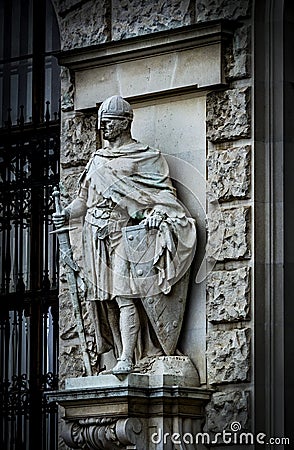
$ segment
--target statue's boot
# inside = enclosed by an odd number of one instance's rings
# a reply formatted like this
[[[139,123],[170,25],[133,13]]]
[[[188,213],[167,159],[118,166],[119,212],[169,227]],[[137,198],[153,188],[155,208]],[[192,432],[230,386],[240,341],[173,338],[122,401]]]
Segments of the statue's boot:
[[[136,307],[132,299],[129,299],[120,297],[116,299],[120,310],[120,328],[122,347],[122,352],[115,367],[111,370],[113,374],[126,374],[131,372],[134,366],[133,359],[135,348],[137,341],[140,324],[138,312]]]

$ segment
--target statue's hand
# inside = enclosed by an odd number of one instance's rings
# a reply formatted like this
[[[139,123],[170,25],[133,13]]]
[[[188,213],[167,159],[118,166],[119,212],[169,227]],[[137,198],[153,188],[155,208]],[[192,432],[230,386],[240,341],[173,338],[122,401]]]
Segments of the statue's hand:
[[[142,222],[144,224],[150,229],[154,228],[157,229],[158,229],[165,215],[158,211],[155,211],[146,217]]]
[[[54,224],[56,228],[60,228],[65,225],[67,218],[67,216],[65,212],[63,210],[61,214],[57,213],[56,212],[52,214],[52,219]]]

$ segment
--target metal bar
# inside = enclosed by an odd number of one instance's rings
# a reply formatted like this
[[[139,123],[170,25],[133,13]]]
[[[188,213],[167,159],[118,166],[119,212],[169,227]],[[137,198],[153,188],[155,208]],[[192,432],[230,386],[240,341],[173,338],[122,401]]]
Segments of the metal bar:
[[[21,307],[18,311],[19,323],[19,333],[18,352],[18,377],[21,377],[23,372],[21,371],[23,370],[22,366],[22,362],[23,356],[22,358],[23,348],[23,324],[22,313],[22,309]]]
[[[12,17],[12,2],[9,0],[4,0],[4,17],[9,19],[4,21],[4,31],[3,35],[4,39],[3,54],[5,60],[11,56],[11,22],[10,18]],[[10,64],[8,63],[4,64],[3,71],[3,111],[10,107]]]
[[[48,313],[48,309],[47,302],[45,303],[44,301],[43,308],[42,320],[43,330],[43,347],[42,370],[42,374],[46,376],[46,375],[48,371],[48,365],[47,361],[48,355],[48,348],[47,329]],[[44,383],[45,385],[45,380]]]
[[[59,344],[59,313],[58,308],[57,306],[53,306],[51,307],[52,319],[53,344],[52,349],[52,363],[53,361],[52,370],[53,374],[57,374],[58,372],[58,364]]]
[[[1,285],[1,293],[5,294],[5,258],[6,236],[6,231],[7,230],[3,229],[2,234],[2,263],[1,278],[2,276]],[[5,207],[3,204],[3,214],[5,218]]]
[[[19,403],[21,402],[22,388],[21,382],[22,376],[22,369],[21,365],[22,357],[22,309],[20,308],[17,312],[18,317],[17,330],[18,337],[17,342],[17,350],[16,348],[17,356],[17,376],[19,381],[18,390]],[[23,416],[22,409],[18,403],[17,408],[16,426],[17,440],[17,447],[21,448],[22,442],[22,434]]]
[[[5,356],[6,354],[5,369],[4,379],[5,387],[5,398],[6,410],[8,410],[9,401],[8,396],[8,391],[9,375],[8,377],[9,370],[9,366],[8,368],[9,362],[9,345],[10,327],[9,316],[7,313],[5,320],[5,336],[4,340],[5,346]],[[5,437],[9,437],[9,422],[7,419],[5,422],[5,429],[4,433]]]
[[[14,287],[16,288],[19,270],[19,251],[18,253],[19,245],[19,226],[16,219],[15,219],[14,228],[15,241],[14,246],[14,262],[13,277]],[[20,177],[21,168],[20,166],[19,149],[19,145],[18,144],[17,149],[15,167],[15,172],[16,179],[17,181]],[[17,202],[15,198],[15,202],[17,206]],[[19,195],[19,193],[16,194]]]
[[[45,69],[45,58],[44,54],[45,50],[45,32],[46,28],[45,9],[45,0],[33,0],[33,87],[32,91],[33,99],[32,97],[33,113],[33,122],[36,124],[43,121],[44,113],[44,91]]]
[[[6,407],[7,403],[6,398],[5,373],[6,354],[5,351],[5,318],[3,312],[0,315],[0,381],[2,384],[3,393],[2,391],[2,403],[0,407],[2,411],[0,422],[0,438],[3,443],[5,439],[5,427],[7,414],[6,411]]]
[[[11,199],[10,192],[8,192],[5,200],[6,204],[5,213],[5,217],[7,221],[6,235],[5,250],[5,260],[4,264],[5,278],[5,292],[8,293],[9,291],[11,266],[10,249],[10,224],[11,216],[10,211]],[[7,176],[6,181],[8,185],[11,183],[10,170],[11,159],[9,159],[9,165],[7,169]],[[9,150],[8,155],[10,156],[11,151],[10,147]]]
[[[49,270],[48,266],[49,252],[49,232],[48,228],[49,206],[48,208],[49,203],[49,199],[48,188],[47,184],[49,176],[49,154],[50,138],[47,134],[46,139],[44,161],[44,216],[43,214],[44,220],[44,251],[43,249],[44,255],[44,281],[46,280],[47,286],[49,290]],[[47,127],[50,116],[46,114],[46,121]],[[45,284],[43,281],[43,288]],[[48,102],[47,105],[48,107]]]
[[[24,186],[24,168],[27,160],[26,160],[24,144],[23,140],[23,136],[22,119],[20,122],[20,151],[19,155],[20,163],[20,176],[19,180],[22,187],[19,191],[19,196],[20,204],[23,205],[24,203],[23,184]],[[24,215],[20,213],[19,222],[20,235],[18,253],[19,251],[19,263],[18,274],[19,280],[23,282],[23,251],[24,241],[23,237],[24,231]],[[23,107],[21,110],[21,118],[23,115]],[[25,286],[22,287],[25,289]]]
[[[41,318],[41,305],[35,298],[31,312],[30,341],[30,385],[31,389],[30,420],[30,449],[36,447],[41,448],[42,436],[42,400],[41,381],[40,377],[42,372],[42,326],[40,318]]]
[[[29,27],[29,1],[21,1],[20,4],[21,9],[20,32],[20,55],[23,55],[24,53],[28,53]],[[19,71],[19,81],[18,104],[18,108],[21,105],[27,105],[28,101],[31,103],[31,99],[28,99],[28,93],[27,87],[28,77],[28,60],[23,59],[18,61],[19,65],[18,73]],[[21,124],[21,120],[19,123]]]

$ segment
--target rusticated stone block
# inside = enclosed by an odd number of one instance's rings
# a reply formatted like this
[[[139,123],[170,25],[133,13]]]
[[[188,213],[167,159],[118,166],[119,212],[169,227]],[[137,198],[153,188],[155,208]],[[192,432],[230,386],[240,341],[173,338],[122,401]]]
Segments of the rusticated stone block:
[[[64,16],[65,15],[71,10],[79,8],[81,3],[81,0],[53,0],[53,5],[54,3],[56,11],[60,16]]]
[[[248,234],[249,222],[249,207],[240,207],[238,208],[218,209],[210,213],[208,217],[208,231],[209,231],[207,247],[207,253],[208,257],[218,261],[223,261],[233,259],[249,258],[250,256],[249,238]]]
[[[77,338],[78,334],[76,328],[76,320],[74,316],[73,306],[71,300],[69,292],[66,284],[66,288],[62,282],[67,282],[65,268],[61,266],[61,284],[60,307],[60,317],[59,321],[60,327],[60,338],[64,340],[68,340]],[[81,311],[83,322],[87,336],[94,336],[94,326],[92,313],[91,308],[91,303],[84,301],[84,293],[80,291],[79,295],[81,307]]]
[[[251,2],[250,0],[200,0],[196,2],[197,8],[196,12],[197,16],[197,22],[201,22],[206,21],[220,19],[235,20],[239,18],[247,16],[250,14]]]
[[[228,271],[215,271],[210,274],[207,281],[207,310],[208,320],[213,323],[230,322],[241,320],[245,320],[249,318],[250,289],[250,268],[244,267],[239,269]]]
[[[97,129],[96,121],[97,119],[95,115],[89,115],[78,113],[64,118],[62,122],[61,145],[61,166],[64,168],[76,166],[84,166],[88,161],[92,153],[96,148],[96,127]]]
[[[231,431],[247,431],[250,425],[249,414],[250,391],[231,390],[224,392],[217,392],[212,394],[211,402],[206,406],[206,423],[204,429],[212,437],[217,433],[222,433],[223,430]],[[233,423],[238,421],[240,430],[234,429]],[[220,444],[222,440],[218,439],[218,444]]]
[[[230,330],[222,331],[224,330],[213,331],[208,335],[207,342],[207,357],[208,379],[210,384],[215,384],[241,382],[249,381],[250,375],[250,328],[243,328],[241,329]]]
[[[66,281],[66,276],[65,271],[61,268],[61,295],[59,296],[60,310],[59,324],[60,334],[60,339],[66,341],[78,338],[78,336],[72,305],[70,301],[68,289],[63,285],[62,281]]]
[[[79,184],[78,181],[80,174],[84,171],[84,166],[77,167],[73,166],[75,167],[71,167],[61,170],[61,177],[62,181],[59,184],[60,191],[61,193],[62,205],[66,206],[74,199],[77,193],[78,188]]]
[[[159,0],[156,2],[151,2],[143,0],[114,0],[112,3],[112,36],[114,40],[118,40],[134,36],[142,35],[189,25],[194,22],[195,8],[192,1],[186,0]]]
[[[74,82],[72,76],[68,68],[62,67],[61,70],[61,109],[63,112],[70,111],[74,109]]]
[[[207,96],[207,138],[213,142],[220,142],[226,140],[241,138],[246,138],[250,137],[251,131],[250,106],[250,87],[244,87],[242,88],[229,89],[221,92],[213,92]]]
[[[80,345],[60,345],[59,364],[59,379],[63,385],[65,378],[78,377],[84,375],[83,358],[80,349]]]
[[[93,316],[91,309],[92,305],[84,300],[84,296],[82,292],[79,292],[80,305],[80,312],[74,312],[74,307],[72,303],[68,289],[61,285],[59,324],[60,334],[60,347],[62,348],[60,362],[60,371],[65,373],[67,376],[67,367],[72,356],[71,355],[81,353],[81,348],[76,323],[76,319],[75,314],[81,314],[83,326],[85,333],[86,344],[90,359],[93,375],[97,373],[98,367],[98,357],[95,336]],[[83,370],[83,358],[81,354],[79,357],[81,359],[82,367],[77,366],[78,370]],[[72,373],[74,377],[79,375],[73,372],[76,370],[75,364],[72,368]],[[64,282],[66,279],[66,274],[61,271],[61,276]]]
[[[225,76],[227,80],[240,79],[249,76],[251,71],[251,30],[249,26],[245,25],[235,30],[233,38],[232,45],[227,47],[227,51],[225,53]]]
[[[208,169],[208,180],[211,193],[214,199],[223,200],[229,200],[235,198],[246,198],[249,196],[250,178],[250,146],[245,146],[243,147],[238,147],[227,150],[215,150],[210,152],[207,163]]]
[[[54,0],[54,4],[58,19],[60,28],[61,44],[62,50],[69,50],[75,48],[79,48],[106,42],[110,36],[110,17],[109,0],[92,0],[84,1],[68,0],[64,1],[60,0]]]

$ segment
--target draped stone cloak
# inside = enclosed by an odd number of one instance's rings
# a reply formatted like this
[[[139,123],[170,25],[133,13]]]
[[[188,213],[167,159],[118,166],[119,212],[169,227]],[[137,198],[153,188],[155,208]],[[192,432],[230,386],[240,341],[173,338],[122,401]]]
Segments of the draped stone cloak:
[[[166,161],[159,151],[134,141],[130,144],[116,149],[104,148],[94,153],[81,177],[78,197],[66,208],[71,217],[84,216],[83,239],[83,253],[84,257],[83,270],[87,288],[87,300],[100,300],[100,316],[103,320],[103,309],[102,304],[104,300],[111,300],[118,296],[137,298],[144,296],[132,269],[130,259],[130,249],[127,244],[124,231],[141,223],[148,214],[160,213],[164,218],[158,230],[146,230],[145,234],[149,239],[152,233],[152,244],[147,244],[151,256],[147,262],[152,268],[152,289],[148,291],[148,297],[163,298],[172,291],[172,287],[181,279],[190,266],[196,246],[196,229],[194,220],[177,198],[175,190],[170,179],[168,166]],[[157,324],[156,317],[152,322]],[[104,323],[101,329],[106,327]]]

